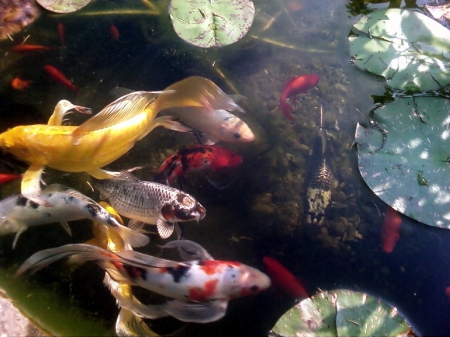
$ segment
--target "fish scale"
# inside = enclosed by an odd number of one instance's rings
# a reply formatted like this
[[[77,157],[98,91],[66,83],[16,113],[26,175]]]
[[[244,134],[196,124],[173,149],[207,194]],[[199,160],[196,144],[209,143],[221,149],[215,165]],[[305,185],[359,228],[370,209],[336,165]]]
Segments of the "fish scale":
[[[127,171],[123,171],[117,178],[111,179],[93,179],[93,186],[99,190],[104,197],[108,198],[113,208],[122,215],[127,217],[135,221],[133,227],[138,228],[142,228],[143,224],[136,223],[156,224],[159,234],[163,239],[171,235],[174,229],[173,223],[195,220],[201,220],[205,215],[206,211],[202,205],[191,196],[175,188],[158,183],[139,180]]]

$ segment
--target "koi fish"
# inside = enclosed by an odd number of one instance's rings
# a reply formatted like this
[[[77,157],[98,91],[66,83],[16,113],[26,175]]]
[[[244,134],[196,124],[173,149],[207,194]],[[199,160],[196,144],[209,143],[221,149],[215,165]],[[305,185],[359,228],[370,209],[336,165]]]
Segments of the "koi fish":
[[[270,280],[267,275],[256,269],[236,261],[222,261],[210,259],[192,260],[180,262],[163,259],[130,250],[112,252],[92,245],[82,244],[70,244],[61,247],[39,251],[26,260],[14,275],[19,276],[28,270],[33,273],[54,262],[63,258],[74,255],[85,261],[92,260],[105,270],[114,281],[144,288],[172,299],[164,303],[156,305],[144,305],[129,298],[116,293],[115,296],[120,306],[142,317],[153,319],[170,316],[182,321],[204,323],[215,321],[225,316],[229,299],[257,294],[270,286]],[[189,253],[185,255],[194,258],[201,256],[211,256],[199,245],[187,240],[180,240],[167,243],[163,248],[178,248]]]
[[[59,22],[57,27],[58,33],[60,39],[61,45],[65,46],[65,30],[64,25],[60,22]]]
[[[118,29],[115,25],[111,25],[109,30],[110,32],[110,34],[112,38],[113,39],[117,41],[119,40],[119,38],[120,34]]]
[[[288,295],[296,298],[300,298],[304,299],[309,297],[307,292],[304,287],[298,279],[282,265],[276,260],[270,257],[265,256],[263,259],[263,262],[269,275],[273,285],[277,287]]]
[[[200,143],[212,145],[219,141],[234,142],[248,142],[253,141],[255,137],[248,125],[236,116],[228,112],[236,110],[244,113],[242,108],[229,96],[225,94],[222,90],[211,81],[203,77],[193,76],[169,86],[166,90],[173,90],[172,98],[176,101],[179,108],[172,108],[167,105],[161,104],[158,110],[164,110],[161,114],[173,116],[181,120],[181,122],[191,128],[193,132],[197,132]]]
[[[402,222],[401,218],[398,212],[389,206],[386,211],[385,216],[382,227],[382,232],[381,237],[383,245],[383,251],[386,253],[391,253],[394,249],[396,244],[400,237],[399,232]]]
[[[46,204],[40,197],[40,179],[45,166],[68,172],[86,172],[99,179],[114,177],[115,173],[102,170],[101,167],[105,166],[119,158],[156,127],[161,126],[174,130],[185,132],[190,130],[166,116],[154,119],[159,111],[154,102],[169,100],[164,106],[171,105],[169,97],[176,98],[170,90],[157,97],[158,92],[135,92],[120,98],[105,107],[102,111],[79,126],[61,126],[62,117],[77,107],[68,101],[62,99],[56,106],[48,125],[35,125],[17,126],[0,134],[0,149],[12,154],[21,160],[32,165],[25,173],[22,181],[21,194],[39,204]]]
[[[175,227],[174,223],[190,221],[195,220],[199,221],[205,217],[206,211],[204,207],[190,195],[183,192],[175,188],[165,185],[153,182],[139,180],[127,171],[122,171],[120,175],[112,179],[93,179],[92,185],[101,192],[102,196],[108,198],[113,208],[122,215],[131,219],[128,226],[137,230],[141,229],[145,224],[156,224],[159,235],[164,239],[169,237],[174,231]]]
[[[12,88],[18,90],[23,91],[28,88],[31,84],[32,81],[30,80],[23,80],[19,77],[15,77],[11,82],[11,84]]]
[[[279,101],[280,101],[280,108],[283,112],[286,117],[291,121],[296,121],[291,114],[293,110],[293,106],[290,105],[287,101],[288,98],[291,98],[301,93],[305,93],[319,82],[320,78],[318,75],[310,74],[299,76],[288,81],[283,88]],[[295,100],[293,100],[293,104],[295,107]]]
[[[157,173],[154,179],[156,182],[163,183],[170,183],[177,178],[183,177],[187,173],[195,171],[208,170],[216,171],[216,172],[237,167],[242,163],[242,157],[227,148],[211,145],[204,145],[198,144],[182,148],[178,151],[164,160]]]
[[[55,47],[51,47],[38,45],[22,44],[20,45],[15,46],[9,50],[12,52],[18,53],[22,53],[39,51],[47,51],[56,49]]]
[[[4,174],[0,173],[0,184],[3,184],[7,183],[11,181],[22,179],[23,175],[24,174]]]
[[[78,91],[78,88],[71,82],[66,78],[64,74],[54,67],[50,65],[46,65],[45,64],[44,69],[51,78],[55,81],[67,87],[73,91],[76,92]]]
[[[93,200],[73,189],[54,184],[47,187],[42,191],[41,197],[54,207],[47,207],[39,205],[19,194],[10,196],[0,202],[0,235],[4,235],[16,233],[13,244],[15,246],[20,235],[27,229],[32,226],[60,222],[63,227],[70,236],[71,232],[67,222],[87,218],[105,225],[114,230],[123,237],[126,242],[134,246],[141,246],[146,245],[149,241],[148,237],[118,223],[109,213]]]

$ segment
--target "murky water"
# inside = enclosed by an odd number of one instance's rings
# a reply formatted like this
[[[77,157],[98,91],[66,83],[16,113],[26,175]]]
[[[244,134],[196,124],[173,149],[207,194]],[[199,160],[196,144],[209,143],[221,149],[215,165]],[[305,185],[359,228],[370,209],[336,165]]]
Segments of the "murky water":
[[[238,43],[218,49],[203,50],[186,44],[177,37],[170,26],[165,3],[154,2],[161,11],[159,15],[150,15],[145,1],[129,6],[130,1],[98,1],[71,15],[54,15],[44,12],[36,22],[13,36],[14,41],[0,41],[0,125],[1,131],[18,124],[45,123],[58,101],[63,98],[98,111],[113,99],[107,93],[116,86],[139,90],[159,90],[190,75],[204,76],[212,80],[228,93],[238,93],[248,98],[243,105],[247,112],[241,116],[256,134],[255,142],[244,144],[222,144],[238,152],[245,159],[231,186],[223,190],[215,190],[201,174],[188,177],[187,191],[195,196],[207,209],[207,217],[198,224],[186,224],[186,238],[201,243],[216,259],[240,261],[263,270],[262,257],[273,256],[304,281],[311,296],[321,290],[356,289],[383,299],[398,309],[421,335],[444,335],[450,333],[450,300],[445,294],[445,288],[450,285],[450,254],[446,248],[450,241],[450,231],[429,227],[402,216],[401,237],[392,254],[382,252],[381,229],[386,205],[373,194],[360,177],[353,140],[356,121],[368,122],[367,111],[373,103],[371,95],[383,95],[384,80],[362,72],[350,63],[347,38],[351,26],[357,19],[345,0],[291,1],[283,0],[254,2],[258,13],[250,32]],[[71,223],[73,234],[70,238],[57,224],[31,228],[20,237],[15,251],[11,248],[13,236],[0,237],[1,285],[24,311],[51,333],[58,335],[107,335],[112,333],[118,312],[114,299],[102,283],[103,271],[92,263],[75,268],[61,261],[33,275],[14,279],[10,276],[24,260],[36,251],[69,243],[86,242],[92,235],[88,220]],[[170,318],[154,322],[155,331],[166,332],[181,328],[179,335],[240,334],[265,335],[285,311],[293,305],[294,300],[270,289],[260,295],[231,301],[225,318],[215,323],[183,325]],[[328,159],[337,181],[333,194],[334,205],[327,211],[325,223],[321,227],[305,223],[305,199],[312,146],[319,126],[321,105],[324,112],[324,127],[329,133]],[[109,166],[113,170],[148,164],[150,168],[139,174],[141,178],[151,180],[167,152],[196,142],[193,136],[157,128],[123,157]],[[298,97],[294,123],[289,122],[278,108],[280,93],[284,84],[293,77],[307,73],[320,75],[321,79],[317,87]],[[44,177],[46,183],[58,182],[68,185],[96,198],[85,182],[89,178],[84,174],[67,174],[48,169]],[[59,69],[80,88],[78,95],[49,79],[42,68],[48,63]],[[59,47],[51,51],[22,54],[7,53],[10,48],[29,36],[27,43]],[[17,76],[32,81],[28,89],[20,91],[11,88],[10,81]],[[1,198],[19,191],[19,183],[12,183],[0,187]],[[154,238],[149,246],[137,250],[152,254],[161,254],[155,244],[163,242]],[[61,46],[57,30],[58,22],[65,26],[66,46]],[[108,28],[113,24],[120,30],[119,40],[112,39]],[[80,124],[84,118],[70,115],[69,123]],[[142,13],[125,14],[124,9],[129,7]],[[1,162],[1,170],[11,170],[10,165]],[[18,166],[17,171],[22,172],[27,166]],[[117,13],[102,14],[106,10]]]

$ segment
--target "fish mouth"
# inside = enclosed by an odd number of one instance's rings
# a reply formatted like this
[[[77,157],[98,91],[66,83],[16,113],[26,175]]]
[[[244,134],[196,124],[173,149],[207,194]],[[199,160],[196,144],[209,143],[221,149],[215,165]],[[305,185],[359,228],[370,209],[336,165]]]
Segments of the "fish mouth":
[[[189,210],[184,208],[179,208],[175,207],[175,217],[180,221],[187,221],[196,220],[198,221],[204,218],[206,214],[206,210],[201,204],[197,203],[196,204],[193,208]]]

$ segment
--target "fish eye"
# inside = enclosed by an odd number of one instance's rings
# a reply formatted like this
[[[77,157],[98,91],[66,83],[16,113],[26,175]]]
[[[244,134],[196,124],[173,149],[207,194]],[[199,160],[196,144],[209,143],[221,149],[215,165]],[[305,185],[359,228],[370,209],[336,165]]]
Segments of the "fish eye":
[[[259,289],[259,287],[255,285],[254,285],[250,287],[250,291],[253,292],[257,292]]]
[[[241,137],[240,133],[237,133],[237,132],[233,134],[233,137],[237,139],[240,139]]]

